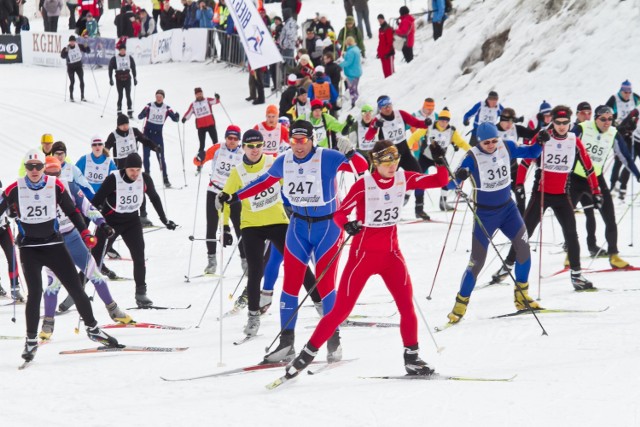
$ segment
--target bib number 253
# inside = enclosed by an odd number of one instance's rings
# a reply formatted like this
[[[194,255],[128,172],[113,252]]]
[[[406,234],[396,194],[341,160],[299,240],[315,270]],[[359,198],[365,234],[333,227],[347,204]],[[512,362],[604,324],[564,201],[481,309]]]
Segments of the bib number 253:
[[[377,223],[386,222],[398,219],[399,215],[399,211],[398,207],[392,207],[394,208],[380,209],[374,211],[374,222],[379,222]]]

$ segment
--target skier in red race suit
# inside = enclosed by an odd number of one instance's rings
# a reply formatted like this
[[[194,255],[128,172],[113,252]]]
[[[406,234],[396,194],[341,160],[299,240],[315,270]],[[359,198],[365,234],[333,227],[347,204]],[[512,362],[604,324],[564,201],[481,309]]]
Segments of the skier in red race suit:
[[[353,185],[340,207],[334,214],[334,222],[355,238],[351,246],[349,257],[341,278],[333,310],[323,317],[303,350],[286,369],[286,376],[292,378],[308,366],[317,354],[319,348],[329,339],[336,329],[349,315],[369,278],[377,274],[381,276],[395,301],[401,316],[400,331],[405,348],[404,353],[405,369],[411,375],[431,375],[434,371],[418,355],[418,335],[417,319],[412,301],[413,295],[412,285],[405,261],[399,247],[396,224],[400,219],[400,214],[406,190],[438,188],[447,184],[447,171],[443,164],[444,151],[438,144],[431,144],[430,149],[437,164],[437,173],[430,176],[415,172],[398,169],[400,155],[395,145],[389,140],[377,141],[370,155],[376,171],[367,174]],[[357,220],[349,221],[348,216],[355,207]]]

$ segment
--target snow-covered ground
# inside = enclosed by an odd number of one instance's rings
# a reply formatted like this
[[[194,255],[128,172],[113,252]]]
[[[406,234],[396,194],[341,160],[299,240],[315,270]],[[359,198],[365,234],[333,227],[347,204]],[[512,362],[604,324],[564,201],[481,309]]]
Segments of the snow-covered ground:
[[[304,376],[279,391],[269,392],[263,386],[280,374],[281,370],[171,384],[158,378],[200,375],[256,363],[279,329],[277,302],[281,281],[276,286],[275,306],[262,318],[261,337],[240,347],[231,344],[240,337],[246,314],[224,320],[222,346],[219,339],[219,294],[225,311],[232,307],[228,296],[240,279],[240,263],[237,254],[199,329],[195,329],[217,281],[199,278],[185,284],[191,245],[188,235],[205,236],[204,202],[206,178],[200,183],[189,160],[198,147],[193,121],[186,125],[186,188],[165,193],[168,216],[183,227],[173,232],[163,230],[146,235],[149,295],[158,305],[191,306],[190,310],[129,312],[138,320],[192,328],[182,331],[114,330],[113,335],[126,345],[189,346],[187,352],[172,354],[120,354],[61,356],[58,351],[94,346],[83,334],[75,336],[76,314],[58,317],[53,342],[39,349],[34,366],[18,372],[23,340],[0,340],[0,421],[3,426],[66,425],[102,426],[120,424],[140,426],[195,425],[283,425],[392,426],[401,425],[460,426],[565,426],[640,425],[638,357],[640,274],[631,272],[589,274],[595,285],[611,292],[575,294],[566,274],[542,281],[542,304],[550,308],[609,309],[598,314],[548,314],[539,316],[549,336],[544,337],[532,316],[488,321],[489,317],[514,311],[511,286],[475,291],[463,324],[434,336],[444,351],[438,354],[422,321],[420,325],[421,355],[441,373],[489,377],[519,376],[512,383],[382,381],[359,379],[364,375],[403,375],[402,346],[398,329],[343,328],[344,357],[359,360],[316,377]],[[637,84],[639,6],[633,2],[573,0],[551,2],[455,0],[459,13],[446,25],[444,37],[434,44],[429,26],[418,31],[415,61],[407,65],[396,56],[397,74],[383,81],[379,62],[369,55],[361,85],[362,99],[372,102],[382,93],[390,95],[398,108],[416,111],[426,96],[433,96],[439,109],[448,104],[459,129],[463,112],[493,89],[500,93],[502,103],[530,117],[542,100],[574,106],[581,100],[603,104],[626,77]],[[91,135],[107,136],[115,127],[115,93],[110,94],[105,117],[100,116],[109,88],[105,69],[95,71],[100,98],[90,71],[85,68],[88,104],[64,103],[64,69],[4,65],[0,82],[0,139],[3,149],[0,177],[5,185],[13,180],[25,150],[37,146],[43,132],[66,142],[73,160],[89,151]],[[436,223],[399,226],[400,240],[412,276],[417,300],[431,327],[445,323],[467,261],[472,218],[461,209],[456,216],[431,301],[427,299],[448,225]],[[218,92],[231,119],[245,129],[262,119],[265,107],[246,104],[247,74],[220,64],[170,64],[140,67],[135,107],[136,115],[159,87],[165,89],[167,103],[183,114],[197,85],[208,95]],[[353,314],[375,316],[386,323],[399,321],[384,285],[376,277],[363,294]],[[485,39],[511,27],[503,56],[486,66],[472,65],[468,74],[462,75],[464,60],[478,52]],[[544,221],[543,276],[562,268],[563,255],[557,254],[563,236],[550,214]],[[184,185],[177,125],[169,122],[164,128],[170,178],[175,187]],[[619,226],[621,256],[638,265],[640,240],[632,236],[632,219],[640,219],[638,207]],[[341,1],[310,0],[303,3],[302,18],[326,11],[339,31],[344,14]],[[22,336],[25,329],[23,307],[19,307],[14,325],[12,307],[0,307],[0,335]],[[306,342],[318,320],[314,308],[302,308],[297,329],[297,350]],[[370,0],[371,20],[377,33],[376,13],[394,17],[403,0]],[[122,307],[133,307],[133,282],[113,282],[110,290]],[[190,274],[200,274],[207,260],[204,244],[196,242]],[[491,252],[478,284],[486,283],[499,264]],[[538,252],[532,252],[531,294],[537,295]],[[108,265],[123,276],[132,276],[130,262],[120,261]],[[224,112],[216,107],[219,134],[230,123]],[[103,323],[109,323],[107,312],[95,302],[96,317]],[[427,209],[435,219],[446,221],[449,217],[432,205]],[[581,243],[585,246],[584,215],[577,215]],[[0,257],[3,287],[8,287],[4,257]],[[598,242],[604,244],[604,225],[598,220]],[[607,260],[598,258],[591,268],[607,268]],[[366,40],[368,52],[374,52],[377,39]],[[151,173],[157,183],[161,179],[155,161]],[[411,203],[402,214],[407,219],[414,217]],[[103,34],[114,33],[110,22],[102,25]],[[417,10],[427,3],[412,1],[408,7]],[[279,13],[279,4],[267,4],[268,11]],[[32,28],[39,30],[42,23],[32,18]],[[619,203],[616,208],[619,217],[627,206]],[[119,242],[115,248],[125,254],[127,248]],[[435,202],[440,190],[428,192]],[[535,60],[538,68],[527,72]],[[495,243],[506,241],[500,234]]]

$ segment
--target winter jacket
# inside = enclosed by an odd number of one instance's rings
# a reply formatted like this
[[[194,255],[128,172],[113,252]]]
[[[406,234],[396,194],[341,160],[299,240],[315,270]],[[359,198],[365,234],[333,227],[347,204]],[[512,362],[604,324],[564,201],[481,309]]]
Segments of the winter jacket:
[[[327,20],[323,25],[323,23],[319,21],[312,25],[315,31],[315,32],[322,41],[326,38],[329,31],[335,31],[331,25],[331,23]]]
[[[283,49],[294,50],[296,46],[298,27],[296,20],[291,17],[285,21],[285,23],[279,37],[278,42],[282,50]]]
[[[360,78],[362,75],[361,58],[361,54],[360,50],[358,46],[353,45],[347,47],[346,53],[344,57],[344,61],[339,64],[344,71],[345,76],[350,80],[356,78]]]
[[[134,16],[132,12],[128,6],[124,7],[126,8],[121,9],[121,13],[117,15],[114,21],[117,31],[117,37],[121,37],[123,36],[130,37],[134,37],[134,32],[132,23],[130,18]]]
[[[327,76],[321,76],[323,77],[318,77],[316,81],[311,84],[308,89],[308,98],[310,101],[316,98],[315,94],[314,85],[317,84],[322,84],[326,82],[329,84],[329,102],[334,106],[339,95],[338,92],[331,82],[330,78]]]
[[[90,21],[88,19],[86,22],[86,29],[88,37],[97,37],[98,35],[98,25],[97,21],[94,19]]]
[[[213,28],[213,10],[209,7],[205,7],[205,9],[198,8],[196,12],[196,19],[200,28]]]
[[[324,64],[325,70],[325,74],[330,78],[331,82],[336,89],[339,89],[340,79],[341,81],[341,75],[342,71],[339,65],[336,62],[332,61]]]
[[[183,29],[194,28],[198,28],[198,22],[196,18],[197,6],[195,2],[191,2],[193,3],[185,5],[183,10],[184,18]]]
[[[409,14],[400,17],[398,27],[395,33],[399,36],[406,38],[406,46],[410,48],[414,47],[415,25],[415,21],[414,17]]]
[[[63,3],[62,0],[45,0],[43,6],[46,11],[47,15],[47,16],[52,17],[60,16],[61,11],[63,7]]]
[[[378,58],[382,59],[394,55],[393,38],[393,29],[385,22],[380,26],[379,33],[379,41],[377,49],[377,54]]]
[[[180,11],[176,11],[173,7],[169,7],[169,9],[163,10],[160,16],[160,26],[163,31],[167,31],[168,30],[177,28],[181,28],[182,24],[181,19],[182,14]]]
[[[143,21],[141,21],[141,27],[140,31],[138,35],[141,37],[147,37],[151,35],[155,32],[156,25],[154,20],[151,16],[147,15],[146,19]]]
[[[344,49],[345,42],[346,38],[350,36],[354,38],[358,47],[359,47],[360,51],[363,56],[365,55],[364,39],[362,31],[358,27],[354,25],[351,29],[347,28],[346,26],[341,29],[338,35],[337,41],[339,42],[343,49]]]
[[[98,0],[84,0],[80,2],[80,15],[81,15],[86,11],[90,13],[91,13],[94,18],[94,19],[98,19],[101,15],[100,10],[98,3]]]
[[[438,23],[443,22],[447,17],[445,13],[445,0],[432,0],[432,23]]]
[[[320,59],[322,55],[322,50],[323,46],[320,38],[317,36],[311,39],[305,38],[304,42],[309,56],[311,57],[312,61],[319,63],[321,62]]]

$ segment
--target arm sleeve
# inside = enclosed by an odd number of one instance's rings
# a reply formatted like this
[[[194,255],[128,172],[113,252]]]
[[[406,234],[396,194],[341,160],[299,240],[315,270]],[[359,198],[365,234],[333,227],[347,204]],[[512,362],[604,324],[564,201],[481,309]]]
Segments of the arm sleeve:
[[[464,120],[468,120],[477,113],[481,106],[481,104],[482,103],[478,102],[468,111],[464,114],[463,118]]]
[[[148,117],[149,107],[150,104],[147,104],[143,109],[138,115],[138,119],[141,120],[147,117]]]
[[[407,190],[420,189],[439,188],[448,184],[448,172],[445,166],[438,166],[436,174],[428,175],[410,171],[405,171],[406,185]]]
[[[94,196],[92,202],[96,207],[100,208],[105,202],[108,195],[116,191],[116,180],[114,175],[110,174],[104,181]]]
[[[427,129],[416,129],[411,135],[408,140],[408,145],[411,150],[414,151],[418,150],[420,148],[418,144],[421,139],[426,135],[427,131]]]
[[[267,189],[279,181],[283,176],[283,170],[284,156],[278,157],[267,172],[243,188],[236,193],[239,199],[242,200],[257,194]]]
[[[336,211],[333,216],[333,220],[341,229],[348,221],[348,216],[357,205],[359,201],[363,199],[365,195],[364,179],[358,179],[351,187],[348,193],[338,209]]]
[[[366,141],[370,141],[374,139],[378,130],[375,126],[375,123],[380,119],[376,117],[371,122],[365,134],[365,139]]]
[[[93,200],[94,193],[93,189],[86,178],[81,171],[77,166],[70,163],[70,167],[72,168],[73,174],[73,178],[76,183],[80,188],[84,194],[89,200]]]
[[[178,122],[179,120],[179,114],[176,112],[170,107],[168,107],[167,110],[167,114],[174,122]]]
[[[143,178],[145,186],[145,192],[149,199],[153,205],[162,223],[165,224],[167,223],[166,215],[162,206],[161,200],[156,190],[152,179],[148,174],[143,172]]]
[[[86,158],[87,157],[83,156],[79,158],[80,159],[76,162],[76,166],[80,171],[83,175],[86,167]]]
[[[135,61],[133,57],[131,56],[129,57],[130,61],[130,68],[134,79],[136,79],[137,75]]]
[[[362,175],[368,168],[369,166],[367,161],[361,154],[356,152],[351,159],[345,159],[339,166],[337,171],[350,172],[354,173],[354,169],[358,176]]]
[[[110,81],[113,80],[113,72],[116,66],[116,63],[115,56],[110,59],[108,67],[108,74]]]
[[[613,144],[614,152],[615,156],[622,162],[624,166],[632,172],[636,178],[640,178],[640,172],[636,166],[629,151],[623,138],[618,132]]]
[[[518,158],[531,159],[538,158],[542,152],[542,148],[539,144],[527,145],[519,145],[512,141],[509,140],[504,142],[507,146],[512,158]]]
[[[143,134],[138,128],[133,128],[135,139],[140,142],[145,146],[148,147],[153,150],[157,149],[157,145]]]
[[[114,132],[110,133],[105,142],[105,148],[107,148],[109,150],[113,149],[115,146],[115,137],[113,133]]]
[[[194,157],[193,161],[194,165],[199,166],[201,166],[210,161],[214,158],[216,151],[220,148],[220,144],[216,144],[211,147],[209,147],[205,153],[205,157],[203,161],[201,162],[197,160],[197,157]]]
[[[399,110],[400,114],[402,118],[405,123],[406,124],[413,127],[422,129],[426,129],[427,127],[424,121],[416,118],[409,113],[403,110]]]
[[[72,222],[78,231],[82,232],[87,229],[86,225],[83,220],[82,216],[76,207],[74,202],[69,194],[65,189],[64,185],[61,181],[57,181],[56,189],[58,204],[62,210]]]
[[[471,149],[471,147],[468,143],[460,134],[457,130],[454,130],[452,137],[452,143],[459,148],[464,149],[462,150],[467,151]]]
[[[183,118],[185,121],[189,119],[194,112],[193,109],[193,104],[192,102],[189,106],[188,110],[186,112],[183,116]]]
[[[538,133],[535,130],[521,125],[516,125],[516,130],[518,137],[529,140],[533,138]]]
[[[469,173],[470,177],[474,176],[476,170],[475,163],[471,155],[468,152],[463,159],[460,165],[456,171],[461,168],[465,168],[469,169]],[[462,186],[462,182],[456,179],[450,181],[447,186],[447,189],[455,189]]]
[[[64,47],[61,51],[60,55],[62,59],[67,59],[68,55],[67,47]]]

